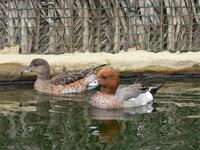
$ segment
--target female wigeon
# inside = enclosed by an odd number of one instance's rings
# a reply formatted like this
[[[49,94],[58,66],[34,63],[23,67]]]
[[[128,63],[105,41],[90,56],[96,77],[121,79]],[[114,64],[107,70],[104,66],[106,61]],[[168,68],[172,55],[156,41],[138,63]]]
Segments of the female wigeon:
[[[126,108],[137,107],[145,105],[153,100],[153,96],[156,94],[157,90],[161,88],[164,84],[161,84],[156,87],[152,87],[148,88],[144,87],[143,85],[139,83],[127,86],[128,87],[120,87],[119,84],[119,77],[117,73],[113,70],[109,68],[102,68],[97,75],[97,81],[99,85],[101,88],[100,92],[97,92],[91,99],[89,103],[93,106],[96,107],[104,109],[115,109]]]
[[[45,93],[56,95],[62,95],[72,93],[76,93],[81,92],[87,89],[88,84],[95,80],[96,75],[93,73],[95,69],[96,69],[102,66],[105,66],[105,64],[91,69],[82,70],[82,71],[79,70],[64,72],[55,76],[51,78],[50,77],[50,67],[47,61],[43,59],[39,58],[35,58],[37,59],[33,59],[31,63],[28,68],[23,72],[25,73],[29,72],[33,72],[37,73],[37,78],[35,83],[34,84],[34,88],[35,90],[40,92]]]

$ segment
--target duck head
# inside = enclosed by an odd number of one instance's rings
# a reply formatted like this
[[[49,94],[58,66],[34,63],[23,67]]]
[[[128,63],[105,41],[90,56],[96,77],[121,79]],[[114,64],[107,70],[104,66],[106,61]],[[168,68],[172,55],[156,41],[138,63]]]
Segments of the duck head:
[[[97,79],[98,83],[101,88],[101,93],[105,94],[114,95],[119,85],[119,77],[117,73],[113,70],[109,68],[105,68],[101,69],[97,75]]]
[[[50,69],[49,65],[47,61],[41,58],[35,58],[37,59],[33,59],[30,64],[28,68],[24,71],[24,73],[33,72],[37,73],[37,79],[46,80],[48,80],[50,77]]]

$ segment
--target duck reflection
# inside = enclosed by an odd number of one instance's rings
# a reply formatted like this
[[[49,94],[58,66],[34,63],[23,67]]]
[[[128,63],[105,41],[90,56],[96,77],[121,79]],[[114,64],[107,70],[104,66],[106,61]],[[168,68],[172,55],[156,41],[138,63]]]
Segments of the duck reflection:
[[[148,105],[136,108],[126,109],[106,110],[92,107],[89,107],[89,109],[88,114],[89,112],[89,117],[91,118],[92,122],[90,126],[90,133],[93,135],[98,136],[100,141],[103,142],[113,144],[117,144],[112,139],[120,135],[122,131],[122,120],[130,120],[134,117],[139,114],[151,113],[153,110],[153,108],[151,104]],[[96,125],[91,125],[94,123]],[[97,120],[97,124],[96,122]]]
[[[94,107],[90,107],[89,110],[89,115],[92,119],[101,120],[127,120],[132,119],[133,116],[137,114],[140,114],[151,113],[153,110],[152,104],[150,104],[140,107],[125,109],[115,109],[109,110],[96,108]]]
[[[99,140],[102,142],[104,142],[112,144],[116,144],[112,139],[112,137],[116,137],[116,136],[120,135],[121,131],[121,128],[122,126],[120,122],[116,120],[101,120],[101,121],[98,127],[91,127],[91,134],[98,136],[99,136]]]

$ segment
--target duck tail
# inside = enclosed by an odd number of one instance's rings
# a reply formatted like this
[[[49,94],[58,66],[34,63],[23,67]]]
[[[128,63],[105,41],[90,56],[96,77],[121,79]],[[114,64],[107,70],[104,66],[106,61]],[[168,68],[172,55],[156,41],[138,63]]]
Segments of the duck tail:
[[[154,96],[160,88],[164,86],[165,83],[162,83],[160,84],[156,87],[151,87],[147,90]]]
[[[98,66],[97,66],[92,69],[92,71],[94,71],[99,68],[102,67],[106,66],[107,65],[109,64],[103,64]]]

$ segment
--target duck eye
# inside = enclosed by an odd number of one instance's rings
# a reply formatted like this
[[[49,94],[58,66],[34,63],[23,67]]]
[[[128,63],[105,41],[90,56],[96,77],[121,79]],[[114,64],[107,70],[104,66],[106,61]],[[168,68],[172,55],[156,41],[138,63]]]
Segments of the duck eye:
[[[34,64],[35,67],[39,66],[39,64]]]
[[[102,77],[103,80],[107,80],[109,78],[105,76],[102,76]]]

